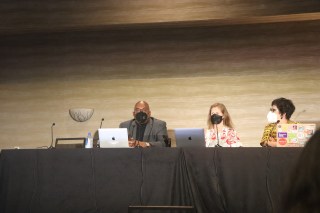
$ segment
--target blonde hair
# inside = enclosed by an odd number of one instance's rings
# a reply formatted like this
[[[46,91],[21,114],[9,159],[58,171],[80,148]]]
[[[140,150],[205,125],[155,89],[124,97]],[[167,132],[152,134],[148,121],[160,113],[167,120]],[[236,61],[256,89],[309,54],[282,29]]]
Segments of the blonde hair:
[[[220,103],[215,103],[210,106],[210,107],[208,115],[207,122],[208,129],[214,128],[213,127],[211,120],[211,112],[212,108],[216,107],[220,109],[223,115],[223,124],[228,127],[232,129],[234,129],[234,126],[229,113],[227,109],[224,104]]]

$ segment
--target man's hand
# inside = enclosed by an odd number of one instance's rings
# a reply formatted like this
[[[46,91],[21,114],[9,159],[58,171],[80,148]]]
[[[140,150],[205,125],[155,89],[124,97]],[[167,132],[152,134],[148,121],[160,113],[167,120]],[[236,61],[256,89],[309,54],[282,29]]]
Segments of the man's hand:
[[[151,147],[149,146],[151,145],[147,142],[145,142],[139,141],[139,146],[145,148]]]
[[[128,140],[129,147],[136,147],[136,140],[135,140],[131,138]]]
[[[132,139],[129,139],[129,141],[128,139],[129,147],[140,147],[145,148],[150,147],[150,144],[147,142],[140,141]]]

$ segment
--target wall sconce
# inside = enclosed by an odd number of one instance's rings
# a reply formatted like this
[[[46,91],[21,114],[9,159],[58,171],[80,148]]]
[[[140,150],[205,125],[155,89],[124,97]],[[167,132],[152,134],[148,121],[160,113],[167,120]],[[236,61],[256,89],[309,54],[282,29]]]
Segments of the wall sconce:
[[[77,121],[78,122],[84,122],[88,120],[92,117],[94,110],[95,109],[87,108],[71,108],[73,109],[69,109],[69,113],[73,120]]]

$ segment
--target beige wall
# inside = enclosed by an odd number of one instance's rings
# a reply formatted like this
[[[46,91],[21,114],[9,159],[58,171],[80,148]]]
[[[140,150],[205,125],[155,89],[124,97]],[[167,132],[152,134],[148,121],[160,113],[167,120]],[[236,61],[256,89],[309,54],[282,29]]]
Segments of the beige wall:
[[[95,132],[99,126],[101,118],[105,119],[103,127],[117,127],[121,121],[131,118],[134,103],[138,100],[147,100],[150,104],[153,116],[166,121],[169,129],[181,127],[205,127],[208,108],[213,102],[221,102],[226,105],[233,119],[244,146],[258,146],[263,128],[266,123],[266,115],[273,99],[281,96],[292,99],[296,106],[296,112],[292,117],[297,120],[310,121],[320,120],[319,66],[320,44],[320,21],[227,26],[197,26],[190,28],[162,28],[114,30],[44,34],[25,34],[13,36],[1,36],[1,43],[0,118],[0,149],[10,148],[17,146],[24,148],[33,148],[50,144],[51,140],[50,126],[55,121],[54,137],[85,137],[88,131]],[[75,122],[70,118],[68,110],[75,107],[87,107],[96,109],[90,121],[81,123]],[[297,113],[306,110],[297,117]]]
[[[261,0],[257,1],[241,0],[230,0],[226,1],[216,0],[137,0],[93,0],[89,1],[85,0],[70,1],[58,0],[53,1],[31,0],[23,4],[17,0],[12,0],[9,2],[0,2],[0,12],[2,19],[0,23],[0,33],[17,33],[35,31],[35,32],[68,30],[70,28],[75,29],[94,28],[98,27],[107,28],[119,25],[135,24],[164,23],[174,24],[174,22],[189,22],[205,20],[212,20],[232,22],[237,22],[252,16],[251,22],[258,20],[265,19],[265,16],[271,16],[300,14],[312,20],[315,16],[319,18],[320,2],[313,0],[305,0],[292,2],[291,0],[284,0],[280,1],[272,0]]]

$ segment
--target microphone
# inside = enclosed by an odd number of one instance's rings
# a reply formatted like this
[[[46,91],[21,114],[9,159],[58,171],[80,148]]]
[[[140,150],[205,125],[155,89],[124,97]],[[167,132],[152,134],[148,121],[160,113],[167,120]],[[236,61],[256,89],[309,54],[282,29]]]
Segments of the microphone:
[[[47,148],[50,149],[54,148],[53,145],[53,128],[55,125],[55,123],[52,123],[51,130],[51,140],[52,138],[50,146]]]
[[[217,136],[217,145],[214,147],[222,147],[219,143],[219,139],[218,126],[219,125],[215,124],[216,128]]]
[[[134,123],[132,126],[132,129],[131,129],[129,137],[132,138],[133,138],[134,134],[133,136],[134,130],[136,125]],[[131,124],[129,127],[130,129]]]
[[[217,145],[214,146],[217,147],[222,147],[219,143],[219,137],[218,128],[218,124],[220,124],[222,122],[223,118],[224,117],[217,114],[216,115],[215,113],[211,115],[211,123],[216,127],[217,137]]]
[[[297,119],[301,114],[306,112],[305,108],[304,110],[301,111],[296,115],[294,120],[296,121]]]
[[[100,148],[100,143],[98,131],[96,131],[93,138],[93,141],[96,142],[96,147],[99,148]],[[103,121],[104,121],[104,118],[101,119],[99,130],[100,129],[101,129]]]
[[[101,129],[103,121],[104,121],[104,117],[103,119],[102,117],[100,125],[100,129]]]

